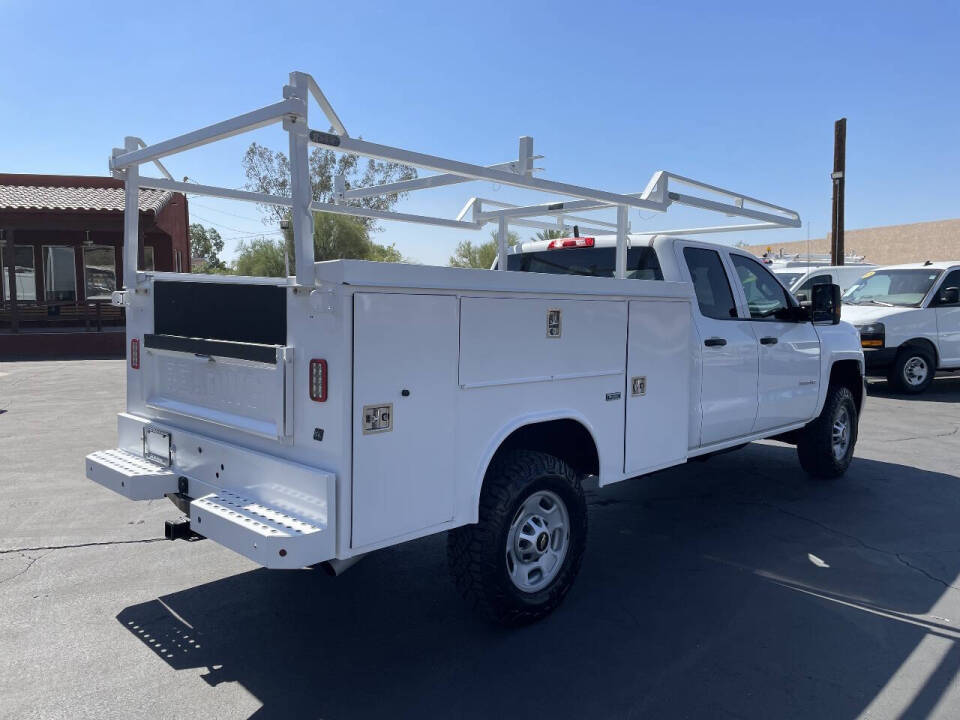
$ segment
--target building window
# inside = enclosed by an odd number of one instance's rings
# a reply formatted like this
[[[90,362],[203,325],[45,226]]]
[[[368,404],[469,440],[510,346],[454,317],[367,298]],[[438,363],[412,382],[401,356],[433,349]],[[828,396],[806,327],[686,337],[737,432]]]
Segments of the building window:
[[[155,249],[151,246],[145,246],[143,250],[143,259],[144,263],[143,270],[148,271],[155,271]]]
[[[14,245],[14,259],[16,282],[16,293],[18,303],[36,301],[36,286],[34,252],[32,246],[20,246]],[[2,248],[3,256],[1,265],[3,274],[2,283],[5,303],[10,300],[9,274],[6,249]]]
[[[115,252],[113,246],[88,246],[83,249],[85,288],[85,295],[87,300],[99,300],[110,299],[112,294],[116,289],[116,279]]]
[[[43,246],[43,267],[45,286],[45,302],[75,302],[77,298],[76,283],[75,253],[73,247],[57,246]]]

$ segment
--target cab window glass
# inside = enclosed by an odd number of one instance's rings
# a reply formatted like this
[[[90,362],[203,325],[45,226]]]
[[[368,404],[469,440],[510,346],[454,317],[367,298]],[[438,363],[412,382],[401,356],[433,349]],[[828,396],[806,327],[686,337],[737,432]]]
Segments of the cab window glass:
[[[514,271],[604,277],[615,277],[615,247],[582,247],[556,249],[525,253],[512,254],[508,256],[508,270]],[[656,253],[652,247],[642,246],[627,249],[627,279],[664,280]]]
[[[905,306],[919,307],[923,300],[942,271],[938,269],[911,268],[907,269],[894,269],[872,270],[865,274],[843,294],[843,303],[858,305]]]
[[[706,317],[718,319],[729,319],[737,317],[736,306],[726,273],[719,255],[716,251],[693,247],[688,247],[682,252],[691,276],[701,313]]]
[[[786,294],[781,284],[764,268],[757,262],[738,254],[731,254],[731,258],[745,293],[750,314],[752,319],[763,319],[773,317],[777,312],[789,307]]]
[[[832,280],[831,276],[825,274],[811,277],[806,280],[797,288],[795,292],[807,291],[815,285],[826,284],[830,284]]]
[[[951,287],[960,288],[960,270],[952,270],[944,280],[939,289],[938,296],[942,294],[946,289]],[[947,304],[942,302],[941,303],[938,298],[937,305],[942,305]]]

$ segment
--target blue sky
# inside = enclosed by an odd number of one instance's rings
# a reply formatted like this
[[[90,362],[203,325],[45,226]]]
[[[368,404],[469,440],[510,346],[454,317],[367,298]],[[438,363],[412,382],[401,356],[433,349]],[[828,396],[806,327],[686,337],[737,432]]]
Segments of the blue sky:
[[[625,192],[640,191],[653,171],[664,168],[798,209],[813,237],[823,236],[829,224],[833,121],[848,117],[847,228],[958,217],[960,150],[960,5],[953,3],[604,3],[319,3],[253,2],[78,3],[0,0],[0,172],[104,174],[110,149],[132,134],[154,142],[278,100],[289,70],[313,73],[351,133],[370,140],[484,164],[513,159],[519,135],[533,135],[544,177]],[[238,188],[245,183],[239,159],[252,139],[285,151],[286,135],[276,126],[167,159],[173,176]],[[219,228],[231,253],[241,237],[270,231],[253,205],[195,197],[191,202],[192,220]],[[420,262],[444,263],[460,239],[486,238],[470,233],[390,223],[379,237]],[[410,195],[400,209],[453,216],[471,194],[527,203],[543,198],[485,182]],[[663,216],[631,212],[634,232],[716,220],[682,209]],[[807,237],[806,228],[747,235],[746,240],[773,244]]]

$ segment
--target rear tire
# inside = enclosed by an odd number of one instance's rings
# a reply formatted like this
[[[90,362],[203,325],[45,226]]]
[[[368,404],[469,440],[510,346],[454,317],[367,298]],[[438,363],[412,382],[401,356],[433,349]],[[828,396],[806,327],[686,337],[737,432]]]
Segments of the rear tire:
[[[457,528],[448,534],[448,563],[458,590],[472,607],[487,620],[506,626],[517,626],[534,622],[548,615],[560,604],[576,578],[586,544],[587,516],[585,499],[577,474],[563,460],[541,452],[517,450],[495,460],[489,469],[481,492],[478,523]]]
[[[858,416],[854,396],[848,388],[840,385],[830,385],[822,413],[800,432],[797,444],[798,457],[801,465],[808,474],[820,478],[835,478],[844,474],[852,460],[858,429]]]
[[[927,390],[934,378],[936,371],[935,361],[927,349],[915,346],[902,348],[898,353],[895,360],[888,373],[888,382],[895,390],[909,394],[918,394]]]

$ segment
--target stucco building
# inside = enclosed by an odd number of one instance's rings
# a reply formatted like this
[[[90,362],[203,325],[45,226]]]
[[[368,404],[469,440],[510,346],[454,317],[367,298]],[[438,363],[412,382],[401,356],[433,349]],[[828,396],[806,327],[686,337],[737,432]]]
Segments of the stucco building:
[[[122,355],[124,350],[124,311],[110,304],[111,293],[122,283],[124,192],[122,182],[110,177],[10,174],[0,174],[0,286],[2,290],[0,313],[0,358],[33,356]],[[139,267],[143,269],[190,271],[187,200],[181,193],[142,189],[139,198],[140,226]]]

